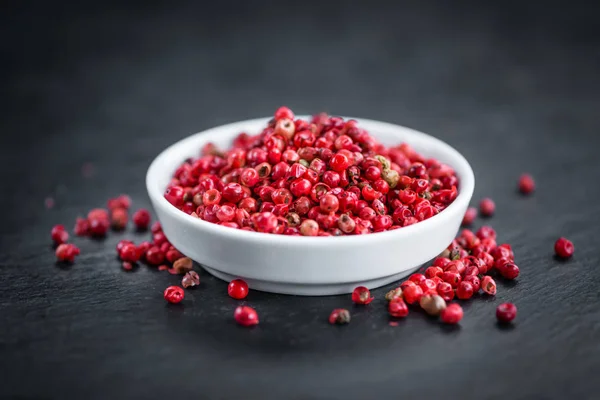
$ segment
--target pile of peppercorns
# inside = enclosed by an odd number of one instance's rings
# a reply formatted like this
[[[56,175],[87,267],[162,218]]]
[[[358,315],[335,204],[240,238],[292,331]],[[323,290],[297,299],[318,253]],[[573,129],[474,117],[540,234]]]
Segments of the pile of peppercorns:
[[[431,217],[444,210],[458,195],[458,180],[452,168],[433,159],[426,159],[406,144],[388,148],[380,144],[353,121],[319,114],[309,122],[294,118],[294,114],[287,107],[281,107],[263,131],[255,137],[242,133],[235,139],[232,149],[222,152],[210,143],[204,147],[201,158],[188,160],[178,168],[165,193],[165,198],[177,208],[195,217],[232,228],[265,233],[312,236],[338,236],[370,233],[401,228]],[[495,230],[484,225],[476,232],[466,229],[421,273],[415,273],[386,295],[390,317],[401,318],[408,316],[410,305],[418,306],[431,316],[439,316],[443,323],[456,324],[463,318],[463,310],[458,303],[448,303],[454,299],[468,300],[481,291],[490,297],[497,293],[495,278],[511,280],[517,278],[520,271],[510,244],[497,244]],[[138,261],[183,276],[181,286],[170,286],[163,293],[165,300],[176,305],[184,299],[184,289],[200,284],[200,277],[193,269],[193,262],[170,244],[157,220],[151,227],[152,240],[137,244],[121,239],[116,248],[123,269],[130,271]],[[106,209],[92,209],[85,218],[76,218],[74,232],[76,236],[105,237],[110,229],[121,231],[128,225],[131,200],[124,194],[108,201]],[[50,232],[59,262],[73,263],[80,250],[68,242],[70,236],[63,225],[55,225]],[[234,312],[235,321],[244,326],[253,326],[259,323],[258,315],[252,307],[240,306]],[[228,295],[235,299],[244,299],[249,293],[248,283],[236,278],[228,284]],[[505,303],[497,307],[496,315],[499,322],[508,323],[516,317],[517,310],[515,304]],[[151,224],[150,212],[140,208],[131,217],[137,230],[145,232]],[[573,244],[564,237],[555,242],[554,251],[560,258],[569,258],[574,252]],[[352,302],[368,305],[374,299],[368,288],[360,286],[352,292]],[[329,316],[330,324],[350,323],[350,312],[345,309],[335,309]],[[533,193],[535,186],[532,176],[526,174],[520,177],[518,188],[524,194]],[[480,202],[479,213],[487,218],[494,214],[496,204],[486,197]],[[471,225],[479,211],[471,206],[465,213],[463,225]]]
[[[298,236],[338,236],[378,232],[401,228],[430,218],[442,211],[457,198],[459,183],[454,170],[436,159],[426,158],[405,143],[391,147],[384,146],[352,120],[320,114],[310,120],[296,119],[290,108],[282,107],[275,112],[275,116],[259,134],[252,136],[242,132],[234,141],[231,149],[221,151],[210,143],[203,147],[200,158],[186,160],[175,172],[163,196],[174,206],[186,213],[209,222],[242,230]]]

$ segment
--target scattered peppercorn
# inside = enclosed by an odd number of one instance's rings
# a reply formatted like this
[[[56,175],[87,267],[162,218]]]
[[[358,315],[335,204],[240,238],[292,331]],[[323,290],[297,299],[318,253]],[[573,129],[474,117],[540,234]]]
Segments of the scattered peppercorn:
[[[504,323],[509,323],[514,320],[517,314],[517,308],[514,304],[510,303],[503,303],[498,306],[496,310],[496,316],[499,322]]]
[[[145,209],[139,209],[133,214],[132,219],[132,220],[136,227],[138,231],[143,231],[147,230],[151,220],[151,217],[149,211]]]
[[[165,300],[169,302],[169,303],[176,304],[181,302],[184,298],[184,291],[181,287],[175,286],[171,286],[167,288],[166,288],[164,292],[164,296]]]
[[[397,287],[397,288],[391,290],[386,293],[385,298],[388,302],[393,300],[394,299],[398,298],[402,298],[403,292],[401,287]]]
[[[240,306],[235,309],[234,318],[239,325],[246,326],[253,326],[259,324],[259,319],[256,310],[250,307],[246,306]]]
[[[359,286],[354,289],[352,293],[352,301],[356,304],[361,304],[365,305],[371,303],[374,299],[371,295],[369,289],[363,286]]]
[[[441,311],[440,316],[441,321],[446,324],[458,324],[463,317],[463,310],[460,305],[456,303],[448,304],[447,307]]]
[[[495,210],[495,204],[492,200],[488,198],[484,198],[480,203],[480,212],[482,216],[486,217],[490,217],[494,214]]]
[[[393,317],[399,318],[403,318],[407,316],[409,312],[408,308],[405,302],[402,298],[393,298],[388,304],[388,313]]]
[[[561,237],[555,242],[554,249],[557,256],[565,259],[569,258],[573,255],[574,251],[574,247],[573,243],[569,240],[563,237]]]
[[[521,193],[526,194],[526,195],[532,193],[535,189],[535,183],[531,175],[527,174],[524,174],[520,177],[518,186]]]
[[[69,236],[68,232],[66,232],[64,225],[59,224],[54,226],[51,231],[51,237],[54,242],[56,245],[60,245],[67,242],[69,238]]]
[[[228,286],[228,293],[230,297],[240,300],[246,298],[249,292],[249,288],[248,285],[244,280],[240,279],[235,279],[230,282]]]
[[[56,249],[55,254],[58,261],[62,262],[73,263],[76,256],[80,254],[79,248],[72,244],[63,243],[59,245]]]
[[[472,224],[477,216],[477,209],[474,207],[469,207],[466,212],[463,218],[462,223],[463,226],[467,226]]]
[[[497,290],[497,287],[495,281],[489,275],[485,275],[487,276],[484,276],[481,282],[481,288],[486,294],[491,295],[495,295]]]

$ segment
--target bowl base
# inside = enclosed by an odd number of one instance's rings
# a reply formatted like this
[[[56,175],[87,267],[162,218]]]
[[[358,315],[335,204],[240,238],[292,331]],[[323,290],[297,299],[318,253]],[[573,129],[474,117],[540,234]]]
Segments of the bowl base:
[[[212,275],[222,280],[229,282],[234,279],[243,278],[252,290],[257,290],[265,292],[282,294],[306,296],[320,296],[349,294],[358,286],[365,286],[370,289],[374,289],[402,279],[416,270],[421,266],[418,266],[394,275],[365,281],[334,284],[306,284],[298,283],[276,282],[252,279],[248,279],[241,277],[228,274],[203,265],[201,266]]]

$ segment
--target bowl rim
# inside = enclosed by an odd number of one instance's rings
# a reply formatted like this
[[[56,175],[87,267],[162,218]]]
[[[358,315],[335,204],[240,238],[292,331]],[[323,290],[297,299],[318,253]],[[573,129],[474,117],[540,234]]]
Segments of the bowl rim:
[[[146,176],[146,187],[153,204],[179,221],[209,234],[263,245],[267,244],[291,246],[340,246],[349,247],[381,240],[400,240],[406,236],[413,235],[431,229],[463,208],[467,208],[474,191],[474,174],[470,165],[463,155],[447,143],[433,136],[404,126],[370,119],[354,117],[341,117],[346,120],[355,119],[369,131],[377,131],[377,127],[387,130],[402,130],[412,136],[420,136],[443,151],[448,157],[453,159],[451,166],[459,176],[461,186],[457,198],[444,210],[432,217],[409,226],[394,230],[360,235],[321,237],[292,236],[277,234],[273,234],[235,229],[208,222],[185,213],[175,207],[164,198],[164,188],[160,188],[158,177],[166,173],[161,170],[161,164],[188,143],[195,142],[199,137],[222,131],[236,130],[236,133],[245,131],[244,125],[255,125],[268,122],[272,117],[263,117],[225,124],[210,128],[196,133],[177,141],[159,153],[149,166]],[[296,117],[305,119],[311,117],[302,115]],[[169,172],[169,179],[175,170]],[[181,162],[186,158],[181,157]]]

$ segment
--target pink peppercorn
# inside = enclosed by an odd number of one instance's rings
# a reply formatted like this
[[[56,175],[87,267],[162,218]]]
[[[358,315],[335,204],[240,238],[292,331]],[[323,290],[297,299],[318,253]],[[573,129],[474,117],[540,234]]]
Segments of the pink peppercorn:
[[[68,232],[66,232],[64,225],[58,224],[60,225],[55,225],[51,230],[51,237],[55,244],[59,245],[67,242],[69,238],[69,236]]]
[[[495,203],[489,198],[484,198],[480,203],[480,212],[482,216],[486,217],[490,217],[494,214],[495,210]]]
[[[448,304],[445,309],[441,311],[440,316],[441,321],[446,324],[456,324],[462,320],[463,316],[463,311],[460,305],[456,303]]]
[[[520,178],[518,183],[519,191],[524,194],[528,194],[532,193],[535,189],[535,183],[531,175],[527,174],[523,174]]]
[[[89,233],[89,223],[87,219],[81,218],[77,218],[76,221],[75,225],[74,230],[75,235],[80,236],[87,236]]]
[[[110,214],[110,218],[111,226],[114,230],[119,231],[123,230],[126,226],[128,221],[128,211],[124,208],[114,208],[116,209],[111,209]]]
[[[503,265],[499,268],[497,268],[500,274],[506,279],[512,280],[518,277],[520,271],[518,266],[514,263],[508,262]]]
[[[405,288],[403,288],[403,297],[406,303],[410,304],[414,304],[417,303],[423,294],[423,290],[419,285],[415,285],[413,286],[409,286]]]
[[[171,286],[167,288],[166,288],[163,294],[165,300],[170,303],[173,304],[177,304],[181,302],[184,298],[185,294],[183,289],[181,287],[175,286]]]
[[[462,300],[466,300],[470,299],[473,295],[474,293],[474,289],[472,284],[466,281],[462,281],[458,286],[456,290],[456,294],[457,298]]]
[[[403,318],[407,316],[409,312],[408,308],[405,302],[402,298],[393,298],[388,304],[388,313],[393,317],[399,318]]]
[[[454,292],[453,288],[451,284],[446,282],[439,282],[436,289],[438,294],[439,295],[447,302],[453,299],[454,297]]]
[[[573,243],[569,240],[563,237],[561,237],[555,242],[554,249],[557,256],[565,259],[569,258],[573,255],[574,251],[574,247]]]
[[[132,220],[136,227],[139,231],[143,231],[147,230],[151,220],[151,217],[149,211],[145,209],[139,209],[133,214],[132,219]]]
[[[352,293],[352,301],[356,304],[361,304],[365,305],[371,303],[374,299],[371,295],[369,289],[363,286],[359,286],[354,289]]]
[[[462,225],[466,226],[471,225],[474,221],[477,215],[477,209],[474,207],[469,207],[466,212],[464,216],[462,221]]]
[[[156,246],[153,246],[148,249],[146,253],[145,258],[148,263],[152,265],[158,265],[164,262],[165,257],[164,253],[160,250],[160,248]]]
[[[130,262],[133,263],[137,262],[139,259],[140,255],[136,246],[132,243],[127,243],[122,246],[122,247],[119,253],[120,258],[124,261]]]
[[[110,223],[108,219],[97,218],[95,219],[88,219],[89,225],[88,231],[92,236],[97,237],[103,237],[107,234],[109,227]]]
[[[514,304],[510,303],[503,303],[498,306],[496,310],[496,317],[500,323],[509,323],[514,320],[517,314],[517,308]]]
[[[247,306],[240,306],[235,309],[234,316],[235,321],[240,325],[247,327],[257,325],[259,321],[258,315],[255,309]]]
[[[228,293],[230,297],[240,300],[245,298],[248,294],[249,290],[248,284],[244,280],[240,279],[235,279],[230,282],[228,286]]]
[[[58,261],[71,263],[74,262],[76,256],[80,254],[80,250],[75,245],[71,244],[64,243],[59,245],[56,249],[55,254]]]
[[[485,275],[481,281],[481,288],[486,294],[491,295],[495,295],[497,289],[495,281],[489,275]]]

